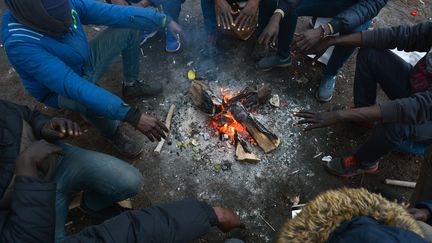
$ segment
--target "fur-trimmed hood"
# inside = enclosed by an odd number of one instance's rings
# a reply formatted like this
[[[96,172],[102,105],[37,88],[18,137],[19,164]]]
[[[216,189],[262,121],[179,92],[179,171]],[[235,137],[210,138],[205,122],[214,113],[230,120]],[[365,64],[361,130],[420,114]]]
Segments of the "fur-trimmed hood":
[[[378,194],[371,193],[364,189],[340,188],[342,189],[332,190],[322,193],[304,207],[300,213],[293,219],[288,220],[282,228],[277,243],[307,243],[326,242],[332,232],[340,226],[344,221],[348,221],[357,216],[366,216],[374,219],[382,224],[400,228],[412,231],[423,237],[423,232],[419,227],[414,219],[399,205],[393,202],[388,201]]]

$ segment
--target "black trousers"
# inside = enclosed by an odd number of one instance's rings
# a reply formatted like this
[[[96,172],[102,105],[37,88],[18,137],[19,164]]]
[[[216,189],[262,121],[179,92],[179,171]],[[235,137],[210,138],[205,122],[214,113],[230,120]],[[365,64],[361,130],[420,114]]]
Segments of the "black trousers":
[[[411,74],[412,66],[390,51],[389,50],[361,49],[359,51],[357,58],[356,70],[354,84],[354,103],[356,107],[362,107],[376,104],[377,87],[380,86],[390,100],[409,97],[411,93],[409,79]],[[427,143],[432,142],[432,121],[424,124],[409,124],[397,123],[381,124],[376,127],[374,133],[365,144],[358,149],[354,156],[365,166],[369,166],[374,165],[379,158],[395,149],[405,140],[410,140]]]

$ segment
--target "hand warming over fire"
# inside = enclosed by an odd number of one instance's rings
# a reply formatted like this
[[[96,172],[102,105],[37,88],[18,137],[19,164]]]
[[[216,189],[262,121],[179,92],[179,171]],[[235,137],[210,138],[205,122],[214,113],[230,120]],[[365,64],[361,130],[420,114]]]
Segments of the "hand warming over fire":
[[[236,18],[234,25],[237,29],[238,31],[242,31],[247,30],[251,28],[253,28],[253,26],[256,22],[256,18],[258,17],[258,13],[259,1],[255,0],[249,0],[244,8],[240,11],[240,15]]]
[[[327,127],[333,125],[339,121],[338,114],[337,112],[320,112],[304,111],[300,111],[298,112],[294,112],[294,116],[304,118],[297,122],[299,123],[296,124],[310,124],[303,130],[305,131],[309,131],[314,129]]]
[[[225,0],[215,0],[216,16],[218,26],[222,26],[224,29],[228,29],[229,30],[233,25],[234,27],[234,23],[232,15],[232,10],[230,4]]]
[[[161,138],[166,138],[166,136],[165,132],[169,131],[163,123],[159,120],[151,116],[146,114],[142,114],[138,123],[137,128],[140,131],[146,136],[147,136],[149,140],[153,142],[153,141],[158,140],[156,141],[161,141]]]

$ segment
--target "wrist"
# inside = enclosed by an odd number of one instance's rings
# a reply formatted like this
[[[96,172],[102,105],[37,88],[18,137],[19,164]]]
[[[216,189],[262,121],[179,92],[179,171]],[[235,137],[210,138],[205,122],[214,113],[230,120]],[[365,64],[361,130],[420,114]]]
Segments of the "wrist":
[[[126,115],[123,121],[128,123],[134,127],[136,128],[138,126],[141,116],[142,113],[141,112],[138,108],[131,108]]]
[[[280,25],[279,24],[280,22],[283,17],[283,15],[281,13],[277,12],[275,12],[271,18],[270,22],[274,24]]]

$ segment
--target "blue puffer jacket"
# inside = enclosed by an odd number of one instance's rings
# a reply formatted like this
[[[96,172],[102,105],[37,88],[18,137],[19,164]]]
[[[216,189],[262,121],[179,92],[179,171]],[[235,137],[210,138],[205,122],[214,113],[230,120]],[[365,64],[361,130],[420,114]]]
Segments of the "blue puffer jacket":
[[[37,32],[28,27],[21,24],[13,17],[9,11],[5,11],[2,23],[2,37],[5,49],[10,62],[22,79],[26,90],[39,101],[51,107],[57,107],[58,95],[77,101],[97,113],[113,120],[123,120],[130,108],[118,97],[90,82],[81,77],[83,73],[83,66],[90,54],[90,47],[83,26],[89,24],[110,26],[120,28],[153,29],[166,24],[167,19],[165,15],[149,8],[144,8],[112,5],[92,0],[70,0],[73,20],[70,32],[59,38],[50,37]]]

